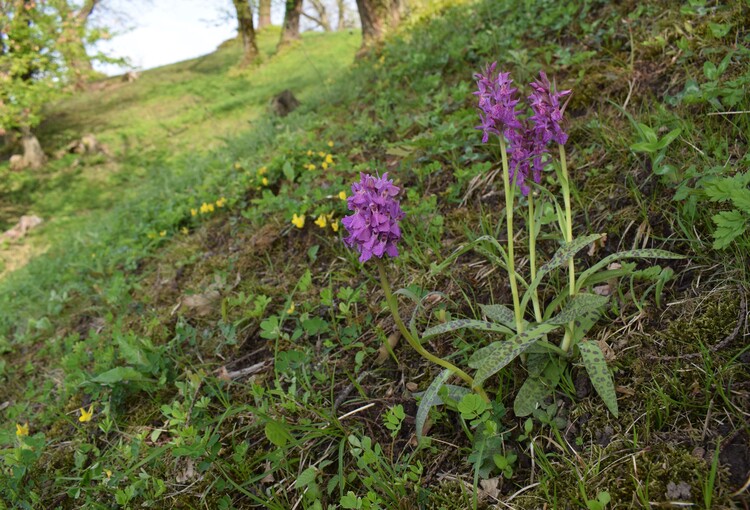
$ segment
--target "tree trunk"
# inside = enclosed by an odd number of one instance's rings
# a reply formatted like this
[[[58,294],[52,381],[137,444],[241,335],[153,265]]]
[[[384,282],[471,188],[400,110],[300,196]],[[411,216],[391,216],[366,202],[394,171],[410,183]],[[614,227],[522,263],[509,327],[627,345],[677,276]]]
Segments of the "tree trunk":
[[[382,38],[386,31],[393,28],[398,24],[400,20],[401,0],[356,0],[361,22],[363,41],[363,48],[365,48]]]
[[[346,26],[346,4],[344,0],[337,0],[338,16],[337,27],[337,31],[345,30]]]
[[[258,56],[258,50],[255,38],[255,31],[253,26],[252,11],[249,0],[232,0],[237,14],[238,24],[238,30],[242,38],[243,46],[243,58],[241,66],[244,67],[251,63]]]
[[[282,46],[296,40],[300,39],[300,18],[302,10],[302,0],[286,0],[284,22],[279,46]]]
[[[259,12],[258,29],[260,30],[268,26],[271,26],[271,0],[259,0]]]
[[[44,165],[47,159],[38,140],[29,127],[24,127],[21,129],[22,133],[22,143],[24,152],[23,157],[23,166],[27,168],[38,169]]]
[[[88,19],[101,0],[86,0],[80,10],[76,13],[69,16],[69,23],[64,29],[64,37],[68,40],[67,43],[62,45],[63,51],[63,56],[72,74],[72,79],[76,89],[81,90],[86,89],[86,83],[93,73],[93,68],[90,57],[88,56],[83,39],[85,33],[85,29]]]

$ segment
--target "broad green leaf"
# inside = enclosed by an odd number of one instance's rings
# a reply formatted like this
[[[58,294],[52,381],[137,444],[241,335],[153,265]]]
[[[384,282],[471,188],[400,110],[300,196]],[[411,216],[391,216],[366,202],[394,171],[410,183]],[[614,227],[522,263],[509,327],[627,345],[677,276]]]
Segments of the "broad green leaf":
[[[608,299],[606,296],[601,296],[596,294],[582,293],[575,296],[563,309],[560,313],[547,322],[551,324],[556,324],[563,325],[575,320],[582,316],[587,314],[593,311],[597,311],[607,303]]]
[[[435,326],[425,330],[421,337],[422,341],[441,334],[462,329],[467,329],[498,332],[508,334],[512,334],[515,332],[503,325],[485,321],[469,319],[460,319]]]
[[[750,181],[750,172],[739,173],[731,177],[727,177],[715,178],[706,183],[704,190],[709,199],[713,202],[724,202],[730,200],[736,190],[746,189]]]
[[[297,478],[295,482],[295,488],[299,489],[307,486],[315,480],[317,472],[317,469],[312,466],[305,469]]]
[[[443,384],[439,391],[437,396],[433,400],[433,405],[442,405],[450,403],[456,403],[462,399],[467,394],[473,392],[468,388],[450,384]],[[426,392],[419,392],[411,394],[416,398],[421,398]]]
[[[265,423],[264,432],[267,438],[271,443],[280,448],[285,446],[290,441],[294,439],[281,422],[270,420]]]
[[[560,327],[559,325],[547,324],[540,324],[503,342],[496,342],[474,353],[468,363],[470,367],[477,369],[477,372],[474,378],[475,385],[479,386],[488,378],[500,370],[508,364],[516,357],[533,344],[542,336]]]
[[[518,417],[523,417],[531,415],[536,407],[537,403],[542,402],[546,397],[552,393],[559,382],[560,378],[560,370],[554,361],[549,361],[545,366],[544,373],[537,377],[529,376],[520,389],[514,401],[514,414]]]
[[[657,150],[661,150],[665,148],[675,140],[681,133],[681,127],[673,130],[668,133],[661,139],[659,141],[657,145]]]
[[[603,354],[598,344],[592,341],[582,341],[578,345],[582,358],[583,362],[593,386],[612,414],[617,418],[619,413],[613,378],[608,368]]]
[[[731,199],[734,207],[750,215],[750,189],[746,188],[736,189],[732,190],[731,195]]]
[[[593,234],[587,236],[576,238],[570,243],[566,243],[558,249],[551,259],[547,263],[540,267],[535,278],[530,284],[523,296],[521,304],[521,310],[525,310],[532,295],[541,282],[542,278],[551,271],[563,265],[577,253],[593,242],[601,238],[601,234]]]
[[[607,267],[611,263],[621,259],[630,258],[645,258],[668,259],[682,259],[686,257],[665,250],[657,249],[637,249],[619,252],[608,256],[601,260],[585,271],[578,275],[576,286],[577,291],[581,289],[589,277],[596,273],[603,268]]]
[[[638,142],[631,145],[630,149],[636,152],[641,152],[652,153],[658,151],[657,143],[653,142]]]
[[[649,142],[656,142],[658,138],[655,131],[649,126],[643,123],[637,123],[639,129],[644,138]]]
[[[713,216],[712,219],[717,227],[713,234],[714,239],[713,248],[718,249],[726,248],[735,238],[743,234],[747,227],[748,222],[746,217],[739,211],[735,210],[723,211]]]
[[[540,353],[528,353],[528,356],[526,360],[526,367],[529,377],[539,377],[543,372],[546,366],[550,360],[550,356],[548,352],[544,352]]]
[[[417,412],[415,422],[417,439],[420,440],[422,436],[424,425],[428,416],[430,408],[435,405],[439,405],[443,403],[438,394],[441,387],[451,374],[450,370],[445,369],[434,379],[422,396]]]
[[[112,385],[125,381],[144,382],[153,380],[147,377],[139,371],[131,367],[116,367],[93,378],[91,381],[96,383]]]
[[[501,304],[485,305],[479,304],[484,314],[493,321],[504,325],[514,330],[516,329],[515,318],[513,310]]]

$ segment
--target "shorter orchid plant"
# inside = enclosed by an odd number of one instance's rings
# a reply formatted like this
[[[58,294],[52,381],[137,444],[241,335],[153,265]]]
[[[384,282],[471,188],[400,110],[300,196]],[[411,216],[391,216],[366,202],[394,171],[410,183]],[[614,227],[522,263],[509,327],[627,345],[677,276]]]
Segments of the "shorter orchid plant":
[[[386,300],[399,331],[413,349],[425,358],[444,368],[422,395],[416,419],[416,431],[420,438],[430,407],[446,403],[464,403],[462,417],[472,401],[474,407],[488,409],[491,402],[485,387],[486,381],[522,354],[528,374],[514,401],[514,413],[519,417],[529,415],[555,390],[568,364],[580,358],[596,390],[614,416],[619,415],[613,379],[598,343],[586,338],[608,302],[607,294],[593,291],[594,286],[620,277],[637,274],[663,282],[671,276],[671,269],[637,272],[634,263],[614,264],[624,259],[641,258],[677,259],[682,257],[667,251],[655,249],[635,249],[609,255],[585,270],[577,273],[574,261],[575,254],[603,238],[601,233],[574,238],[571,199],[571,182],[567,167],[565,147],[568,137],[563,126],[564,100],[572,91],[556,91],[543,72],[530,86],[527,109],[522,108],[509,73],[497,73],[495,62],[476,76],[483,144],[496,135],[499,142],[505,199],[505,223],[507,234],[505,245],[492,236],[482,236],[459,249],[435,269],[445,269],[467,250],[475,249],[506,270],[512,296],[512,306],[497,303],[479,304],[486,318],[454,320],[436,325],[421,332],[417,330],[415,316],[424,303],[406,289],[392,293],[384,258],[398,256],[397,244],[401,237],[399,222],[404,216],[398,200],[399,189],[385,173],[381,178],[362,174],[360,182],[353,185],[347,206],[354,214],[341,221],[349,233],[344,243],[359,250],[361,262],[375,260]],[[474,371],[473,376],[452,363],[429,352],[423,345],[430,338],[465,329],[502,334],[505,338],[474,351],[467,366]],[[538,265],[536,248],[544,208],[534,203],[543,200],[546,208],[555,211],[561,246],[542,266]],[[528,276],[522,275],[516,266],[514,223],[515,204],[526,204],[528,239]],[[545,293],[554,296],[541,303],[538,290],[546,276],[563,269],[567,273],[565,288]],[[401,317],[395,293],[416,300],[415,313],[407,327]],[[543,170],[554,168],[562,197],[562,206],[551,191],[541,186]],[[446,384],[451,374],[461,379],[466,386]],[[525,198],[517,200],[517,191]]]

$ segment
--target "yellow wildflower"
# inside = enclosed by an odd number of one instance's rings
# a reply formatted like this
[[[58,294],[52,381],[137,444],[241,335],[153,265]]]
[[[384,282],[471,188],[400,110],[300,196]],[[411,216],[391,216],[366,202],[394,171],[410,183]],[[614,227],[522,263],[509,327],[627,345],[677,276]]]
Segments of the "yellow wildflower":
[[[79,418],[79,422],[84,423],[91,421],[93,417],[94,406],[92,403],[87,411],[83,408],[79,409],[80,414]]]
[[[328,163],[324,162],[321,165],[322,169],[326,170],[328,167]]]
[[[295,305],[294,302],[292,302],[289,307],[286,311],[287,314],[291,314],[294,313],[295,309]]]
[[[348,199],[345,191],[341,191],[338,195],[339,199],[344,200]]]
[[[227,201],[228,200],[224,197],[222,197],[216,201],[216,206],[221,208],[222,206],[223,208]]]
[[[328,147],[332,147],[334,146],[334,142],[331,140],[330,139],[327,143]]]
[[[329,164],[332,164],[333,162],[333,158],[331,154],[327,154],[325,158],[325,162]]]
[[[207,208],[208,212],[214,212],[215,208],[213,203],[209,204],[207,204]]]
[[[187,235],[189,233],[189,229],[186,227],[182,227],[181,229],[181,233],[185,235]]]
[[[257,174],[262,176],[263,175],[267,174],[268,170],[266,166],[264,166],[259,169],[258,168]]]
[[[326,154],[325,152],[319,151],[318,154],[319,157],[324,158],[325,158]]]
[[[268,178],[264,177],[263,177],[261,182],[263,186],[268,186],[269,182]]]
[[[327,224],[327,222],[325,216],[321,214],[315,221],[315,224],[319,226],[321,228],[325,228]]]
[[[241,164],[239,162],[235,162],[234,167],[234,168],[238,170],[241,169]]]
[[[304,227],[305,220],[305,216],[304,215],[300,215],[294,214],[292,219],[291,221],[296,227],[300,229]]]
[[[311,156],[313,155],[313,151],[312,150],[308,150],[307,152],[307,156]]]
[[[313,164],[308,164],[307,167],[307,169],[311,171],[316,169],[316,166]]]
[[[336,221],[331,221],[331,227],[334,232],[338,232],[339,228],[339,224],[338,220],[334,220]]]
[[[198,210],[194,208],[191,208],[191,216],[193,216],[193,217],[197,215],[198,214]]]
[[[108,469],[105,469],[104,472],[106,475],[107,479],[110,479],[112,476],[112,471]]]
[[[29,434],[29,425],[27,421],[24,425],[18,424],[16,424],[16,435],[18,438],[26,436],[30,435]]]
[[[208,203],[207,205],[204,201],[201,206],[200,209],[200,213],[202,214],[206,214],[208,211]]]
[[[159,234],[160,237],[165,237],[167,233],[164,229],[163,231],[160,231]]]

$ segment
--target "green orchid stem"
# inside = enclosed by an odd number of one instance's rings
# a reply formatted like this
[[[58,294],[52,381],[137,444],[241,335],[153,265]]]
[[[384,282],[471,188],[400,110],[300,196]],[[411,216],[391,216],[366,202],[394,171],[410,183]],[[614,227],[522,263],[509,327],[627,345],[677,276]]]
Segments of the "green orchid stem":
[[[510,279],[511,288],[513,300],[516,330],[519,334],[523,332],[523,323],[518,292],[514,260],[513,210],[514,200],[510,181],[509,168],[505,141],[502,135],[499,136],[500,142],[505,195],[506,209],[507,240],[508,272]]]
[[[536,239],[537,235],[536,230],[535,223],[534,202],[533,191],[528,194],[528,201],[529,219],[528,223],[529,227],[529,251],[531,282],[536,278]],[[541,324],[543,318],[539,302],[537,289],[535,289],[531,297],[536,321]]]
[[[389,282],[383,262],[380,258],[376,260],[381,281],[381,285],[384,291],[386,300],[398,329],[409,344],[416,352],[426,359],[448,370],[460,378],[469,385],[469,387],[484,399],[488,403],[491,401],[485,392],[481,387],[475,387],[474,379],[463,371],[448,361],[429,353],[411,333],[408,329],[400,316],[398,309],[398,303],[396,298],[391,291]]]
[[[570,244],[573,240],[571,203],[570,192],[570,181],[567,166],[565,149],[563,145],[559,144],[559,149],[561,168],[563,177],[562,182],[562,188],[564,201],[566,222],[564,234],[566,242]],[[561,349],[566,352],[570,349],[574,333],[575,324],[572,320],[568,325],[561,345]],[[569,293],[572,298],[575,294],[575,269],[573,256],[569,261]]]

